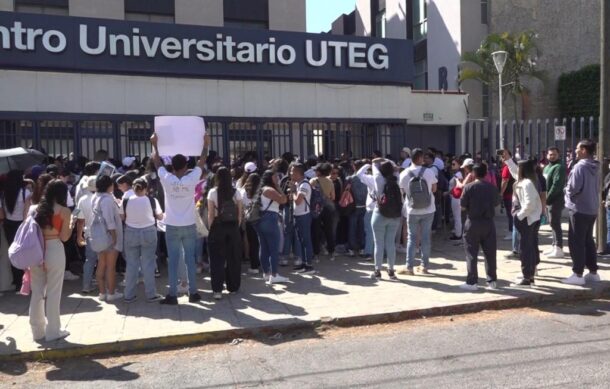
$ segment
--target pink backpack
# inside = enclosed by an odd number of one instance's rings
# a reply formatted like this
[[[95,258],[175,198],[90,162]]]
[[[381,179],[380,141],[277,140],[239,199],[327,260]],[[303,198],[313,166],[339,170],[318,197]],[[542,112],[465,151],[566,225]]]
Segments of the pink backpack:
[[[42,264],[44,260],[44,237],[41,228],[34,218],[36,214],[31,214],[21,224],[18,229],[13,242],[10,246],[8,252],[11,264],[16,268],[24,270],[31,267],[37,266]]]

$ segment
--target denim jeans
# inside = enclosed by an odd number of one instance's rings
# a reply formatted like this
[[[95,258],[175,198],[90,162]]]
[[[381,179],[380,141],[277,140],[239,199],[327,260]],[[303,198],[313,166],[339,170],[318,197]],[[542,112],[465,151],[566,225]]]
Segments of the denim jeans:
[[[306,265],[312,265],[313,255],[313,246],[311,234],[312,215],[309,212],[308,214],[294,217],[295,225],[295,231],[297,238],[296,250],[297,254]]]
[[[91,249],[90,238],[87,238],[87,243],[85,247],[85,262],[83,266],[83,283],[82,290],[90,290],[94,272],[98,259],[97,253]]]
[[[520,253],[520,232],[515,228],[513,228],[512,233],[512,251],[516,253]],[[513,227],[516,222],[514,219],[513,223]]]
[[[168,251],[168,268],[169,296],[177,296],[178,263],[181,258],[181,251],[184,250],[184,260],[186,264],[189,283],[189,294],[193,294],[197,292],[196,272],[196,243],[197,239],[196,232],[196,226],[194,224],[190,226],[166,226],[166,243]]]
[[[157,237],[156,226],[141,228],[133,228],[125,225],[124,236],[124,253],[126,264],[126,283],[124,295],[126,299],[130,299],[135,298],[138,281],[138,276],[141,269],[144,280],[146,298],[152,298],[156,296],[155,274]]]
[[[422,263],[423,267],[427,268],[429,265],[429,260],[431,249],[431,231],[435,213],[430,213],[423,215],[408,215],[408,234],[407,257],[407,267],[412,268],[414,265],[415,254],[417,243],[417,235],[421,228],[421,241]]]
[[[278,227],[278,221],[279,215],[275,212],[270,212],[268,211],[263,213],[260,220],[254,225],[257,233],[260,246],[260,261],[264,274],[277,274],[278,271],[280,240],[280,230]]]
[[[354,251],[362,249],[364,245],[365,240],[364,223],[366,211],[366,208],[356,208],[349,216],[348,240],[349,244],[349,248]]]
[[[384,254],[384,251],[387,257],[387,261],[389,270],[393,270],[395,265],[396,253],[396,246],[395,241],[396,233],[400,225],[401,221],[400,217],[396,218],[388,218],[384,216],[377,210],[374,210],[372,217],[372,226],[375,246],[374,250],[375,266],[376,270],[380,270],[382,266]]]
[[[367,210],[364,217],[364,223],[365,241],[364,254],[371,257],[374,253],[374,242],[372,225],[372,221],[373,211]]]

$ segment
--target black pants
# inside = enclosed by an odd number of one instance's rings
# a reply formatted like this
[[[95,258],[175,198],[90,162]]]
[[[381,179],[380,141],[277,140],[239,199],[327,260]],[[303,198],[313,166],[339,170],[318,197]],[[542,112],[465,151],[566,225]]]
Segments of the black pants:
[[[487,282],[497,281],[497,251],[496,232],[495,225],[493,220],[473,220],[467,219],[464,226],[464,236],[467,265],[467,269],[468,273],[466,283],[472,285],[477,284],[478,280],[477,260],[479,248],[482,248],[485,259],[485,266],[487,278]]]
[[[4,227],[5,235],[7,240],[7,244],[10,246],[14,240],[18,229],[21,224],[21,221],[14,221],[5,219],[4,223]],[[22,285],[22,280],[24,271],[16,268],[11,265],[12,274],[13,278],[13,283],[17,289],[15,290],[20,290]]]
[[[258,236],[254,228],[251,223],[246,223],[246,236],[248,243],[248,253],[250,261],[250,269],[257,269],[260,267],[259,250],[260,249],[259,244]]]
[[[331,255],[335,252],[336,241],[335,232],[338,220],[337,211],[332,207],[327,207],[325,206],[319,217],[312,222],[312,236],[313,250],[315,255],[319,255],[321,251],[322,241],[325,237],[327,250]]]
[[[512,199],[504,199],[503,197],[503,205],[505,209],[508,220],[508,227],[510,232],[514,231],[513,230],[513,217],[511,211],[512,213]]]
[[[596,215],[589,215],[570,211],[569,220],[569,225],[568,240],[570,253],[573,264],[573,272],[579,275],[583,274],[585,267],[592,273],[596,273],[598,269],[597,260],[596,245],[593,236],[593,229],[596,219]]]
[[[524,279],[532,280],[534,279],[535,271],[539,254],[537,240],[537,232],[539,229],[540,222],[538,221],[529,226],[527,219],[519,220],[516,216],[514,219],[514,225],[520,235],[520,243],[519,247],[522,272]]]
[[[552,229],[552,242],[553,246],[563,248],[563,238],[561,224],[561,218],[562,212],[564,208],[564,204],[560,202],[560,203],[548,206],[549,223]]]
[[[210,256],[210,266],[212,290],[216,293],[221,292],[225,283],[229,292],[234,292],[238,291],[240,287],[242,247],[240,233],[238,224],[234,222],[225,223],[215,222],[210,229],[208,241]]]

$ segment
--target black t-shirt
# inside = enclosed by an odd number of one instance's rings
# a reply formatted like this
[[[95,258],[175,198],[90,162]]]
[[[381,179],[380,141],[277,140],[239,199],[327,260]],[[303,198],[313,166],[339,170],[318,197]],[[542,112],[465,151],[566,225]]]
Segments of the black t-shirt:
[[[468,184],[464,187],[461,199],[461,206],[465,209],[469,220],[492,220],[495,215],[495,208],[499,203],[499,196],[498,189],[493,185],[485,181],[475,181],[475,182]]]

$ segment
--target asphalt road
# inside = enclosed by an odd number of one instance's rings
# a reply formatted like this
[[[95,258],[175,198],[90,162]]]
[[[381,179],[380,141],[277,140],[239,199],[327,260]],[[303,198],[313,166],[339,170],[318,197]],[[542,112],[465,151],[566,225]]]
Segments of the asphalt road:
[[[0,366],[0,387],[55,387],[84,388],[95,387],[176,388],[273,387],[281,388],[368,387],[413,388],[530,388],[535,387],[610,388],[610,299],[591,302],[577,302],[573,304],[545,305],[532,308],[412,321],[403,323],[344,329],[332,328],[316,332],[282,335],[280,339],[264,337],[235,344],[210,345],[186,349],[99,359],[82,359],[58,362],[5,364]]]

